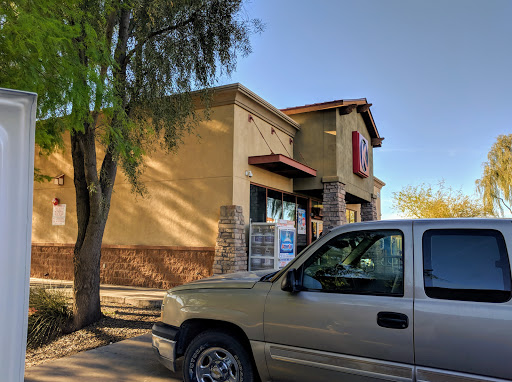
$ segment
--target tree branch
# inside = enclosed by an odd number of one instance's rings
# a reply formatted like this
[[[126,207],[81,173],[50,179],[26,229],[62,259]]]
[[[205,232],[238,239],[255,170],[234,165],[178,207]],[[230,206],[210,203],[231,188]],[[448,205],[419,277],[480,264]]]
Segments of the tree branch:
[[[107,148],[107,151],[103,159],[103,160],[100,172],[100,184],[103,194],[104,205],[103,206],[103,212],[107,217],[110,207],[110,202],[117,171],[117,163],[113,157],[112,153],[114,149],[112,141]]]
[[[94,223],[91,220],[98,216],[98,212],[101,190],[93,189],[99,186],[98,179],[96,157],[95,133],[94,128],[88,121],[84,121],[83,126],[84,130],[83,133],[76,133],[79,139],[76,142],[79,147],[81,158],[80,157],[84,178],[86,183],[87,199],[89,204],[88,209],[89,212],[88,217],[87,226],[84,227],[86,231],[89,224]],[[89,64],[89,58],[87,55],[87,50],[83,43],[86,40],[85,35],[85,27],[81,24],[82,34],[77,37],[75,43],[79,46],[78,55],[82,66],[87,68]],[[84,74],[80,78],[81,85],[87,88],[87,80]],[[73,110],[78,109],[77,112],[80,112],[80,106],[73,105]],[[86,112],[89,113],[89,107]]]
[[[496,198],[500,200],[502,204],[506,207],[511,214],[512,214],[512,208],[506,203],[504,199],[498,196],[495,196]]]
[[[84,167],[84,157],[80,142],[82,133],[76,132],[71,132],[71,148],[74,176],[74,181],[76,197],[77,219],[78,227],[77,238],[75,246],[75,251],[80,249],[85,238],[86,229],[88,224],[90,209],[89,198],[85,176]]]
[[[114,157],[116,146],[116,141],[109,133],[109,143],[106,148],[106,152],[102,162],[99,178],[99,184],[102,194],[102,213],[106,220],[110,206],[110,202],[117,171],[117,162]],[[122,63],[126,56],[127,45],[129,37],[130,17],[131,11],[124,8],[121,12],[119,22],[119,29],[116,48],[114,54],[114,58],[118,63]],[[126,88],[126,68],[121,65],[114,70],[114,85],[117,89],[115,91],[115,96],[119,98],[120,105],[124,110],[126,107],[126,93],[118,90]],[[114,114],[111,124],[114,128],[118,127],[123,122]]]
[[[94,130],[87,121],[84,124],[84,133],[82,138],[80,141],[84,159],[84,168],[85,178],[87,182],[87,186],[91,203],[90,202],[90,207],[95,216],[97,216],[99,204],[101,197],[101,189],[99,188],[97,168],[96,146]]]
[[[108,18],[106,30],[106,36],[107,44],[105,50],[109,56],[111,47],[114,28],[117,16],[117,11],[112,11]],[[103,100],[103,90],[96,93],[94,109],[92,113],[93,119],[93,128],[95,129],[96,127]],[[108,68],[108,64],[104,63],[100,69],[100,82],[102,85],[104,84]]]
[[[150,33],[146,38],[141,41],[130,51],[129,51],[124,60],[123,65],[127,65],[127,64],[134,54],[140,49],[148,42],[152,39],[159,36],[177,29],[181,28],[194,21],[198,14],[198,10],[195,10],[189,18],[179,23]]]

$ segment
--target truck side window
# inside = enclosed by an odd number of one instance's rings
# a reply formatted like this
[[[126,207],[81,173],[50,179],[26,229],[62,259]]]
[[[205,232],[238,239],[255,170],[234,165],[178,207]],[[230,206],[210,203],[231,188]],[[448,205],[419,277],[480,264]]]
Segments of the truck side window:
[[[403,281],[403,235],[401,231],[395,230],[376,230],[372,231],[358,231],[341,234],[331,239],[306,261],[303,267],[302,277],[302,285],[306,290],[323,292],[402,296],[404,292]]]
[[[508,301],[511,297],[511,279],[510,266],[505,241],[501,233],[495,230],[461,229],[446,229],[444,230],[429,230],[424,233],[423,241],[424,284],[426,295],[431,298],[454,300],[501,303]]]

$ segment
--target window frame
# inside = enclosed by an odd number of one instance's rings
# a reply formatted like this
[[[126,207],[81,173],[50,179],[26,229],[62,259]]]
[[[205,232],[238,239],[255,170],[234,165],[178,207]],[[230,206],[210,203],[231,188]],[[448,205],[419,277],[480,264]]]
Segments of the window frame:
[[[403,230],[396,228],[385,228],[383,229],[357,230],[343,232],[333,237],[323,244],[304,261],[297,270],[298,278],[300,281],[300,290],[305,292],[350,295],[357,295],[380,296],[403,298],[405,294],[405,270],[406,266],[405,251],[405,240],[406,240]],[[313,257],[314,257],[321,248],[332,240],[342,235],[354,234],[359,232],[387,232],[400,233],[402,239],[401,242],[402,264],[402,290],[398,293],[384,293],[365,291],[352,291],[330,290],[309,289],[303,286],[304,273],[307,262]]]
[[[422,263],[423,285],[424,291],[427,297],[434,299],[456,301],[463,301],[493,303],[507,303],[512,297],[512,275],[510,265],[510,259],[507,248],[505,239],[501,231],[488,228],[484,229],[466,228],[443,228],[441,229],[429,229],[423,232],[422,237],[422,255],[423,259]],[[432,246],[431,238],[436,235],[441,236],[474,236],[475,234],[479,236],[490,236],[495,238],[497,243],[500,256],[500,262],[506,260],[508,267],[508,273],[503,268],[505,287],[507,282],[505,278],[508,277],[508,290],[461,289],[427,286],[426,270],[432,270]]]
[[[282,194],[281,199],[281,210],[283,214],[284,212],[283,208],[284,202],[284,194],[295,198],[295,220],[297,223],[298,210],[299,206],[298,200],[300,199],[306,202],[305,211],[306,209],[306,247],[310,245],[315,240],[312,240],[311,223],[311,219],[317,217],[312,215],[312,204],[315,203],[322,205],[322,200],[316,197],[305,195],[307,194],[294,193],[286,191],[276,188],[253,182],[250,182],[250,186],[253,186],[261,188],[265,190],[265,198],[264,221],[256,221],[254,222],[269,223],[267,220],[268,217],[267,212],[268,200],[268,196],[269,190],[278,192]],[[323,220],[323,215],[322,212],[318,217]],[[320,209],[318,210],[323,210],[323,205]],[[248,204],[250,205],[249,212],[251,207],[251,203]],[[248,216],[251,218],[251,215]]]

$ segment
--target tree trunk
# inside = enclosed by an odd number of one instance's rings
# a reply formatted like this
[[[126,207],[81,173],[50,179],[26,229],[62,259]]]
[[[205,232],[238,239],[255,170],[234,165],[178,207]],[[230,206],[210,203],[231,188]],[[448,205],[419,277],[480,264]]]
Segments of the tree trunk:
[[[75,247],[74,256],[74,284],[73,293],[74,297],[73,318],[73,325],[76,330],[97,321],[101,318],[100,299],[99,291],[100,283],[101,238],[98,240],[94,240],[94,236],[88,232],[84,242],[80,248]]]
[[[71,136],[71,143],[74,172],[74,180],[76,197],[78,232],[74,250],[73,262],[74,266],[74,281],[73,294],[74,300],[72,329],[77,330],[101,319],[100,297],[99,293],[100,283],[100,272],[101,244],[109,211],[113,185],[115,181],[117,166],[108,149],[103,161],[100,178],[97,171],[95,137],[94,130],[87,122],[84,126],[84,132],[73,132]]]
[[[98,173],[96,150],[96,122],[102,101],[101,97],[97,99],[93,114],[93,122],[85,121],[83,131],[74,131],[71,135],[72,157],[73,161],[76,198],[78,231],[73,258],[74,267],[73,308],[73,329],[77,330],[94,322],[101,318],[100,293],[100,271],[101,247],[104,231],[110,208],[110,203],[117,170],[117,163],[113,156],[115,141],[111,136],[102,163],[100,172]],[[125,55],[128,38],[128,29],[130,18],[130,11],[124,8],[121,12],[121,21],[116,56],[119,62],[123,62]],[[117,81],[121,81],[125,90],[126,86],[126,66],[121,69],[116,68],[114,75]],[[83,65],[88,67],[88,59],[85,49],[81,48],[80,58]],[[126,107],[126,95],[121,91],[122,107]],[[114,115],[112,125],[117,126],[118,121]],[[113,16],[109,23],[115,23]],[[107,72],[102,68],[102,76]],[[78,109],[81,105],[72,105]],[[87,85],[85,78],[83,85]],[[112,34],[111,29],[107,34]]]

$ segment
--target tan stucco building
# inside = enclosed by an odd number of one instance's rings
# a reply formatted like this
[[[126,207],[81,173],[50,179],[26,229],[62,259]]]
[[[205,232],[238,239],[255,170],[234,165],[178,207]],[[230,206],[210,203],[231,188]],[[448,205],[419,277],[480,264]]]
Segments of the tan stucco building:
[[[216,273],[247,270],[246,234],[250,220],[257,222],[297,219],[296,209],[306,210],[306,233],[297,237],[298,251],[317,237],[324,228],[355,221],[380,219],[380,190],[385,184],[373,176],[373,148],[381,145],[382,140],[376,127],[366,99],[343,100],[279,110],[240,84],[234,84],[216,88],[209,121],[200,122],[196,135],[187,136],[176,155],[157,152],[148,159],[143,179],[148,191],[148,198],[136,197],[131,191],[131,186],[120,172],[117,177],[102,248],[101,275],[103,283],[149,286],[164,288]],[[70,149],[47,158],[36,155],[36,167],[53,176],[61,175],[61,185],[55,183],[34,183],[32,276],[56,279],[72,279],[72,253],[77,230],[73,172]],[[52,225],[54,197],[66,206],[64,225]],[[362,162],[355,163],[353,152],[361,147]]]

